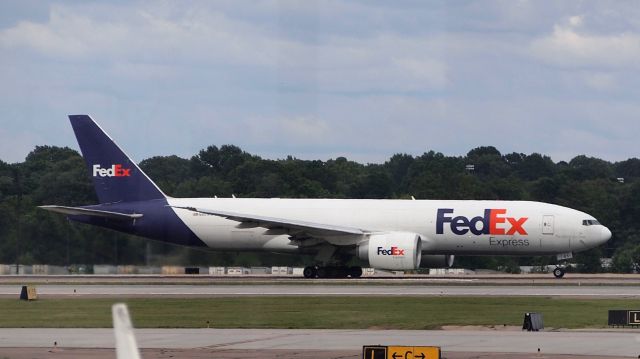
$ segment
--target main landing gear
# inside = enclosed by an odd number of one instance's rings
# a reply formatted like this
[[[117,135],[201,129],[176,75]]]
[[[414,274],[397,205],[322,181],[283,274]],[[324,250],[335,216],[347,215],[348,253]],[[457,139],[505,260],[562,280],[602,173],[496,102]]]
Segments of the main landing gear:
[[[308,266],[303,269],[303,274],[305,278],[345,278],[349,277],[353,278],[357,278],[361,277],[362,273],[362,268],[358,266],[349,267],[343,266]]]

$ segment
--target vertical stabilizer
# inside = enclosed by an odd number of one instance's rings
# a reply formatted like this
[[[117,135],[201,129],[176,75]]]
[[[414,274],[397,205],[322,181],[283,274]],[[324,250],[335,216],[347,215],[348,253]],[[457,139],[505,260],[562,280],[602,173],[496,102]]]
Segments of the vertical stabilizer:
[[[164,194],[148,177],[119,147],[100,127],[100,126],[87,115],[69,115],[69,118],[90,174],[100,203],[108,203],[141,201],[166,198]]]

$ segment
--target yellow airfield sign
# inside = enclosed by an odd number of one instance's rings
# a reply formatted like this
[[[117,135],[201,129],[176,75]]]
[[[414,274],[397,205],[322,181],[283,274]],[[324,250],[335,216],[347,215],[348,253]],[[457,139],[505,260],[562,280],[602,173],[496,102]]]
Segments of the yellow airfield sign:
[[[420,346],[389,346],[388,348],[387,359],[440,359],[440,347]]]
[[[440,347],[430,346],[363,346],[363,359],[441,359],[441,352]]]

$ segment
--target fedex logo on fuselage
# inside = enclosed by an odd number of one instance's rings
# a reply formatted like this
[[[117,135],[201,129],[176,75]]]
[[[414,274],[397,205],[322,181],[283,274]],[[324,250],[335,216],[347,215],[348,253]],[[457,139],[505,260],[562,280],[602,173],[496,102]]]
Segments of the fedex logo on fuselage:
[[[377,247],[377,255],[381,255],[404,256],[406,250],[393,246],[389,249],[385,249],[382,247]]]
[[[93,176],[106,177],[129,177],[131,169],[123,168],[121,164],[115,164],[108,168],[102,168],[98,163],[92,166],[93,172]]]
[[[449,223],[451,232],[457,235],[463,235],[469,232],[475,235],[528,235],[523,226],[528,219],[528,217],[515,218],[506,216],[506,209],[485,209],[483,216],[474,217],[470,219],[464,216],[452,216],[454,209],[442,208],[437,210],[436,234],[444,234],[444,224]]]

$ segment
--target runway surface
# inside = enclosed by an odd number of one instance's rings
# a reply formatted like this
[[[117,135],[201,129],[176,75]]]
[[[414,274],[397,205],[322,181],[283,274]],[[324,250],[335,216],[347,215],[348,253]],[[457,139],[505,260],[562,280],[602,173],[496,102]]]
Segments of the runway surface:
[[[318,358],[326,358],[326,353],[335,352],[338,359],[356,355],[363,345],[379,344],[398,345],[440,345],[445,353],[458,353],[456,358],[485,358],[472,353],[520,353],[524,358],[538,357],[553,358],[552,354],[567,354],[593,356],[639,357],[640,353],[640,330],[566,331],[529,333],[516,330],[448,330],[427,331],[399,330],[327,330],[225,329],[137,329],[136,333],[140,346],[149,350],[171,349],[198,353],[211,358],[223,358],[225,353],[236,353],[239,359],[245,353],[258,353],[266,350],[274,358],[280,358],[278,350],[288,354],[281,358],[297,357],[295,353],[319,351]],[[602,278],[594,285],[583,285],[591,282],[583,278],[578,282],[559,281],[552,285],[500,282],[485,282],[482,278],[473,280],[455,279],[446,283],[421,280],[394,280],[371,283],[341,281],[299,282],[274,279],[222,281],[202,279],[204,282],[192,283],[190,278],[155,278],[169,283],[140,284],[145,278],[136,278],[131,281],[119,278],[119,282],[40,284],[36,285],[39,296],[46,297],[222,297],[245,296],[484,296],[505,297],[528,296],[595,298],[640,298],[640,286],[617,283],[603,284]],[[84,348],[95,353],[114,346],[112,329],[76,329],[0,328],[0,352],[20,353],[20,348],[39,348],[47,352],[57,342],[59,348]],[[22,283],[29,283],[29,277],[11,277],[11,282],[0,281],[0,297],[18,297]],[[73,350],[59,352],[56,357],[64,358],[64,353],[72,354]],[[538,347],[545,356],[536,356]],[[505,354],[504,358],[516,357]],[[160,353],[158,357],[167,357]]]
[[[458,352],[537,353],[538,348],[545,354],[565,354],[637,357],[640,353],[640,332],[579,332],[575,331],[557,332],[483,331],[459,331],[359,330],[323,330],[227,329],[137,329],[135,332],[140,348],[200,348],[237,350],[359,350],[364,345],[431,345],[440,346],[443,351]],[[0,347],[53,347],[54,340],[61,347],[90,348],[114,348],[113,332],[109,329],[0,329]]]
[[[296,285],[248,285],[244,284],[228,285],[213,284],[206,285],[113,285],[95,284],[97,285],[37,285],[38,295],[45,296],[88,296],[111,297],[142,296],[179,296],[186,297],[209,296],[213,297],[218,296],[496,296],[500,297],[521,296],[584,297],[607,298],[635,298],[640,297],[640,287],[632,286],[525,286],[521,285],[483,286],[457,286],[383,285],[326,285],[322,284]],[[0,285],[0,296],[15,296],[20,293],[21,285]]]
[[[568,274],[562,279],[556,279],[550,274],[502,274],[433,276],[429,275],[408,275],[368,277],[357,279],[306,279],[296,276],[249,275],[237,276],[185,275],[155,275],[133,274],[107,275],[0,275],[0,284],[21,284],[25,283],[44,284],[152,284],[160,285],[169,284],[198,285],[237,284],[295,284],[308,285],[312,284],[329,285],[343,284],[354,285],[400,284],[407,285],[460,285],[464,286],[475,285],[512,285],[517,286],[542,285],[565,286],[596,285],[640,286],[640,274],[582,274],[572,273]]]

